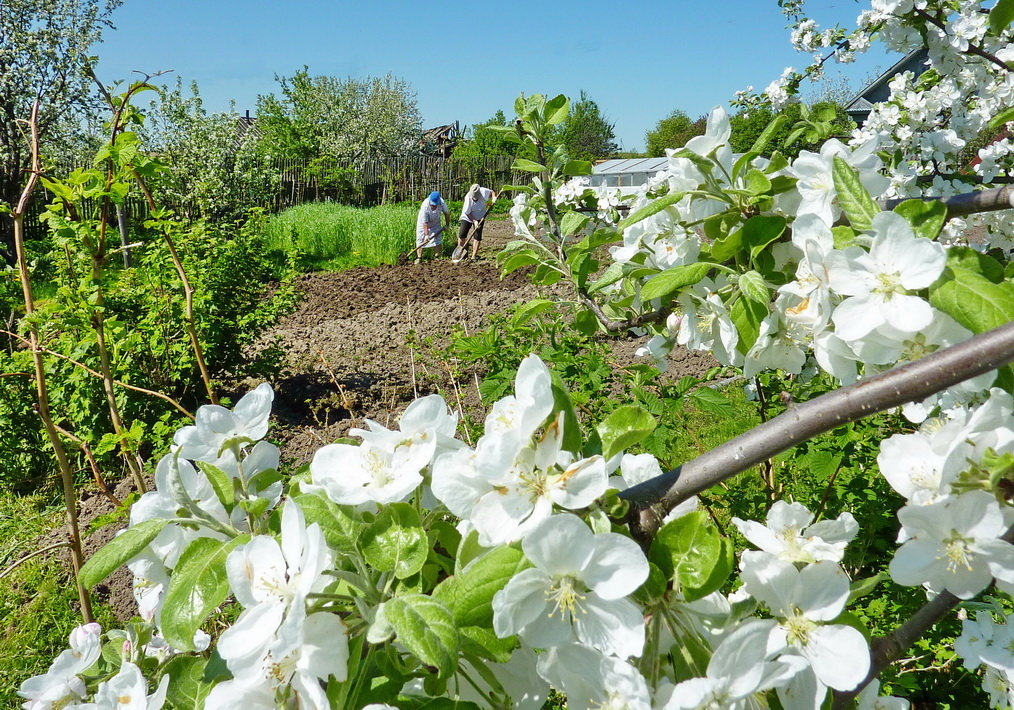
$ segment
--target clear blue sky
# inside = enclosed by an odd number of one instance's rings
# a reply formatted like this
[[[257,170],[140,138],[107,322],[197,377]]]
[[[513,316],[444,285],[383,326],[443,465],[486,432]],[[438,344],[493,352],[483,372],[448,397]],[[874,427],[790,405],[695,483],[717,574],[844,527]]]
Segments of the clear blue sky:
[[[644,0],[637,2],[590,0],[514,0],[510,2],[410,2],[382,0],[316,2],[309,0],[127,0],[112,16],[116,26],[93,51],[100,56],[99,75],[105,83],[130,77],[132,71],[172,70],[186,82],[197,80],[208,111],[225,110],[234,99],[238,111],[254,110],[257,95],[277,91],[274,75],[290,75],[307,64],[312,74],[360,77],[392,73],[408,81],[416,92],[425,127],[460,121],[463,125],[484,121],[501,108],[508,113],[518,92],[577,95],[582,88],[600,105],[624,150],[643,150],[644,133],[675,108],[699,116],[749,84],[762,89],[787,66],[804,67],[808,57],[793,52],[776,0]],[[849,28],[865,4],[851,0],[809,0],[811,15],[823,24],[841,23]],[[858,89],[870,74],[891,64],[893,59],[880,54],[863,56],[844,70]]]

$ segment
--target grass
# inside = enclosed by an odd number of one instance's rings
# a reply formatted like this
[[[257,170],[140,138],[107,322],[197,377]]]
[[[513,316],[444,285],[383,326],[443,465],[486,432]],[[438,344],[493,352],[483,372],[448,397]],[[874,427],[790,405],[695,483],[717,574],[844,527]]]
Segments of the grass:
[[[414,248],[417,207],[409,205],[393,205],[368,208],[359,208],[333,203],[309,203],[291,208],[270,218],[265,227],[265,242],[269,250],[291,253],[297,250],[310,268],[346,268],[350,266],[388,264],[395,263],[399,255]]]
[[[57,561],[58,552],[34,558],[20,565],[0,581],[0,707],[20,707],[21,700],[16,694],[18,687],[29,677],[45,672],[57,654],[68,647],[68,637],[72,629],[81,623],[77,610],[76,589],[67,569]],[[5,569],[12,563],[32,551],[35,541],[55,528],[62,527],[63,509],[51,493],[24,497],[0,496],[0,569]],[[117,623],[108,608],[93,601],[95,617],[104,628],[111,628]]]

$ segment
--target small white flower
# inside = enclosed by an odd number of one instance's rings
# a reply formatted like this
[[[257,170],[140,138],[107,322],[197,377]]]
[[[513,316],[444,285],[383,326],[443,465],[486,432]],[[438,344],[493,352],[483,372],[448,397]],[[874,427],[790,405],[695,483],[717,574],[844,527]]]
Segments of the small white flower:
[[[271,406],[274,395],[270,384],[263,383],[240,399],[232,410],[218,405],[206,405],[198,408],[194,425],[185,427],[175,432],[174,441],[182,458],[214,463],[233,446],[243,446],[261,439],[267,434]]]

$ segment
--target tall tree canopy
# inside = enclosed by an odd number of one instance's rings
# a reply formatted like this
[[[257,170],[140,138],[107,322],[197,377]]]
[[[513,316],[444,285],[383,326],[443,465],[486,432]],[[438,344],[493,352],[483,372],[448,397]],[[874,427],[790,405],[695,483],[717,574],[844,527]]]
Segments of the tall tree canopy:
[[[703,135],[706,129],[706,117],[702,116],[693,121],[686,112],[676,108],[669,116],[660,120],[654,129],[646,132],[646,152],[649,157],[660,157],[665,155],[665,149],[677,149],[682,147],[693,137]]]
[[[371,157],[403,153],[420,132],[421,120],[414,91],[407,82],[390,74],[383,77],[341,78],[324,75],[312,76],[306,66],[291,77],[276,76],[281,93],[258,96],[257,104],[258,127],[269,150],[276,156],[309,159],[321,156],[344,157]]]
[[[95,96],[88,68],[88,49],[100,40],[102,31],[111,26],[109,16],[123,0],[1,0],[0,5],[0,203],[11,203],[18,198],[29,158],[28,145],[23,121],[29,117],[34,101],[40,102],[39,130],[44,149],[75,125],[74,117],[80,117],[94,108]],[[9,221],[4,221],[0,230],[0,253],[9,261],[12,257],[12,234]]]
[[[588,160],[606,157],[613,154],[619,149],[615,141],[614,125],[606,120],[596,102],[589,97],[582,89],[579,99],[571,105],[569,117],[559,126],[557,137],[568,150],[571,156],[578,159]]]

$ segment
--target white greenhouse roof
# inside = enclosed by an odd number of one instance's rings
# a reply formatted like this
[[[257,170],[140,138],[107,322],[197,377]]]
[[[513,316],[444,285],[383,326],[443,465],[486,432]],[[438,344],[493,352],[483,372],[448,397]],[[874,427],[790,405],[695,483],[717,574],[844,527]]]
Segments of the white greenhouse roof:
[[[595,164],[593,168],[593,175],[612,175],[634,173],[645,173],[652,175],[667,166],[668,159],[664,157],[654,157],[650,158],[634,158],[605,160]]]

